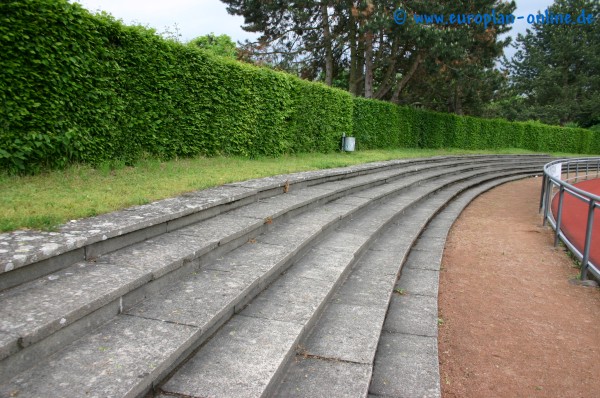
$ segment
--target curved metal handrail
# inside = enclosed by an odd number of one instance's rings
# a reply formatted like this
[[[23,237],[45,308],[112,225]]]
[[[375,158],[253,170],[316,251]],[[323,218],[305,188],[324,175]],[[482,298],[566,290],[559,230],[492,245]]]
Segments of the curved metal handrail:
[[[596,208],[600,206],[600,196],[582,190],[572,185],[568,181],[577,181],[581,179],[588,180],[594,173],[596,178],[600,178],[600,158],[577,158],[573,159],[562,159],[553,161],[545,165],[540,202],[540,211],[544,211],[544,226],[548,220],[555,231],[555,237],[554,246],[558,244],[559,238],[582,263],[580,279],[585,281],[589,270],[597,279],[600,279],[600,273],[599,264],[594,264],[590,261],[591,239],[593,230],[594,212]],[[568,194],[588,204],[588,213],[583,253],[569,240],[561,230],[562,220],[562,211],[565,194]],[[558,190],[559,200],[556,220],[550,210],[550,202],[552,191],[556,186]]]

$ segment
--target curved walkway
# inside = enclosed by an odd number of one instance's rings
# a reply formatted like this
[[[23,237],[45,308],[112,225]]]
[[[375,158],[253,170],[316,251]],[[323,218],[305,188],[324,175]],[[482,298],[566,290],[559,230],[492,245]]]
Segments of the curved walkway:
[[[450,231],[443,258],[439,296],[440,316],[443,320],[439,342],[442,394],[444,398],[503,397],[564,397],[597,398],[600,384],[597,371],[600,367],[600,293],[598,289],[571,285],[568,281],[579,273],[563,249],[553,248],[553,230],[544,227],[537,209],[541,177],[506,184],[480,196],[466,209]]]
[[[563,204],[562,224],[561,229],[565,235],[575,246],[583,254],[588,212],[588,204],[572,195],[565,193]],[[591,248],[590,251],[590,261],[595,265],[600,266],[600,209],[595,209]],[[600,179],[594,179],[572,184],[580,189],[600,196]],[[557,217],[559,196],[556,194],[552,201],[552,213],[555,220]]]

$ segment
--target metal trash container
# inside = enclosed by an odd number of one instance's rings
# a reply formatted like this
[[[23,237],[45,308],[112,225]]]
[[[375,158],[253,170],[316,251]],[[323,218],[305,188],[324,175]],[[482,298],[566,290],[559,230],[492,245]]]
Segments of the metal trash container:
[[[353,152],[355,149],[355,137],[343,137],[343,151],[348,152]]]

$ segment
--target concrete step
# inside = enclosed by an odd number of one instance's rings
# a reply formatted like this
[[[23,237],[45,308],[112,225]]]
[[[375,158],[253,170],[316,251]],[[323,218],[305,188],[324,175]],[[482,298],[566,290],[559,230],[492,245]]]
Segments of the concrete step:
[[[444,215],[449,213],[445,210],[430,222],[433,216],[456,196],[460,195],[458,201],[464,202],[463,198],[476,195],[496,184],[522,176],[503,177],[506,172],[471,179],[441,190],[438,194],[420,202],[418,207],[408,211],[385,233],[357,264],[348,278],[330,301],[322,316],[306,340],[301,342],[295,358],[289,363],[287,373],[274,396],[299,397],[325,396],[348,397],[367,396],[367,392],[373,395],[405,397],[410,396],[439,396],[439,373],[437,369],[437,276],[447,230],[454,221]],[[411,247],[420,230],[427,224],[427,238],[419,238],[415,246]],[[395,283],[407,256],[401,283]],[[376,348],[378,353],[376,374],[372,374]],[[398,343],[398,336],[391,336],[394,332],[408,334]],[[440,227],[440,219],[446,224]],[[369,392],[372,376],[373,383]]]
[[[262,396],[271,393],[286,361],[293,353],[295,346],[317,318],[321,310],[354,262],[369,245],[369,241],[397,215],[410,208],[404,197],[395,198],[359,217],[352,220],[319,243],[315,252],[310,253],[296,264],[278,280],[264,291],[228,323],[168,381],[161,387],[162,391],[170,394],[195,397],[214,396]],[[413,202],[417,203],[440,187],[432,183],[429,187],[425,184],[410,193],[414,195]],[[386,308],[379,313],[382,323]],[[387,256],[387,251],[381,251],[379,255]],[[372,345],[373,356],[377,340]],[[232,339],[232,335],[241,337]],[[389,286],[394,284],[394,277]],[[360,340],[357,345],[362,346]]]
[[[373,372],[369,389],[369,396],[400,397],[412,396],[433,397],[441,397],[438,351],[437,353],[438,319],[437,299],[439,275],[445,242],[450,228],[466,206],[479,195],[497,186],[521,178],[513,176],[498,179],[488,182],[467,191],[454,200],[430,222],[417,241],[403,268],[402,274],[394,289],[405,294],[394,294],[390,303],[373,365]]]
[[[445,162],[483,163],[493,161],[515,159],[515,156],[476,156],[439,157],[378,162],[342,168],[290,174],[235,183],[191,193],[95,217],[72,221],[60,227],[58,232],[20,231],[0,234],[0,291],[57,271],[81,261],[88,260],[121,248],[197,222],[262,199],[280,195],[285,191],[296,190],[311,186],[392,170],[404,172]],[[527,157],[532,160],[544,158],[536,155]]]
[[[315,185],[389,171],[393,174],[447,162],[487,162],[505,158],[497,156],[475,157],[439,157],[427,159],[401,160],[366,164],[336,169],[290,174],[242,182],[185,194],[180,196],[95,217],[72,221],[60,227],[59,232],[19,231],[0,234],[0,291],[63,269],[80,261],[89,260],[118,249],[198,222],[263,199],[280,195],[285,191],[296,190]]]
[[[215,256],[237,247],[267,229],[280,218],[284,218],[334,199],[346,193],[350,193],[417,173],[421,170],[435,170],[439,167],[447,167],[445,162],[419,167],[410,166],[409,170],[387,170],[333,182],[327,188],[316,186],[293,191],[288,195],[282,195],[249,204],[229,213],[224,213],[195,224],[100,257],[91,262],[80,262],[60,272],[0,292],[0,330],[3,334],[0,360],[47,337],[52,333],[74,324],[84,317],[99,310],[104,311],[85,323],[91,327],[100,324],[137,301],[149,292],[154,292],[176,279],[205,257]],[[69,335],[77,336],[82,334],[82,329],[69,331]],[[33,359],[39,357],[39,352],[28,356]],[[58,338],[59,345],[69,342]],[[9,366],[13,371],[19,367]]]
[[[89,313],[108,311],[106,317],[111,318],[120,311],[130,309],[107,324],[93,334],[78,341],[66,350],[50,359],[49,364],[32,369],[34,376],[29,371],[11,381],[7,388],[17,388],[24,394],[36,390],[36,385],[45,388],[38,382],[56,385],[62,396],[76,396],[81,390],[81,379],[77,379],[77,372],[54,373],[41,370],[62,368],[66,359],[88,372],[90,364],[85,365],[83,358],[90,354],[90,350],[100,339],[112,343],[99,348],[104,365],[108,365],[95,380],[95,387],[88,391],[92,396],[99,391],[110,391],[109,396],[133,396],[141,394],[165,375],[184,357],[209,336],[238,309],[259,292],[288,265],[293,262],[308,249],[308,245],[332,228],[341,220],[366,209],[371,202],[375,203],[403,189],[413,188],[422,180],[440,179],[453,173],[464,172],[475,167],[452,168],[448,166],[445,173],[431,171],[415,173],[396,183],[389,183],[360,194],[350,195],[322,206],[318,201],[323,196],[322,187],[314,187],[315,207],[293,213],[301,202],[290,195],[283,195],[285,204],[270,203],[266,206],[260,203],[252,209],[253,213],[230,212],[225,219],[231,224],[225,224],[227,232],[219,236],[219,243],[203,254],[212,253],[212,259],[201,263],[189,260],[205,247],[198,243],[205,242],[214,235],[218,224],[214,224],[208,229],[214,234],[207,234],[205,229],[192,227],[180,229],[177,234],[167,234],[160,237],[160,250],[143,258],[148,248],[131,246],[128,251],[123,249],[111,255],[100,257],[94,267],[103,268],[115,273],[113,280],[107,280],[106,285],[111,286],[125,280],[132,286],[124,287],[122,283],[118,287],[137,293],[128,297],[121,292],[115,293],[118,299]],[[248,243],[226,255],[218,248],[236,240],[241,244],[250,238],[233,227],[227,231],[227,225],[242,225],[246,228],[256,225],[258,220],[264,228],[265,233],[257,238],[255,243]],[[190,291],[210,293],[196,296],[192,302],[187,301],[187,306],[183,306],[185,295],[181,295],[181,301],[166,299],[178,305],[167,306],[164,294]],[[79,318],[83,321],[73,323],[87,334],[91,328],[105,320],[102,313],[98,316],[96,324],[86,314]],[[197,273],[191,278],[169,288],[170,284],[184,276],[185,272],[174,275],[171,266],[177,269],[185,268],[185,264],[193,264],[186,271]],[[51,333],[46,339],[55,339],[54,344],[65,345],[64,337],[77,336],[77,330],[65,328],[66,334]],[[113,363],[127,375],[122,385],[106,377],[112,374],[109,366]],[[136,290],[142,273],[153,275],[144,284],[153,286],[145,291]],[[139,306],[131,308],[135,302],[146,296],[160,292],[161,299],[148,300]],[[269,205],[273,209],[272,214],[281,221],[274,223],[272,219],[265,223],[264,214]],[[93,290],[91,285],[75,292],[73,301]],[[155,266],[164,259],[173,262],[185,263],[179,265]],[[331,189],[352,192],[352,184],[344,187],[339,184]],[[45,353],[43,348],[25,353],[36,357]],[[88,280],[101,283],[105,275],[98,275]],[[160,340],[165,334],[174,336],[167,344]],[[323,221],[316,228],[305,227],[317,220]],[[132,338],[138,344],[133,351],[128,349]],[[130,376],[139,369],[143,370],[132,382]],[[194,247],[193,254],[187,254],[181,259],[181,252],[189,252],[189,247]],[[50,326],[59,328],[68,321],[60,318],[57,326]],[[124,265],[108,260],[120,257]],[[312,256],[321,257],[312,250],[305,258]],[[69,279],[67,273],[55,280]],[[83,287],[81,283],[73,279],[73,285]],[[7,343],[5,353],[11,351],[11,345]],[[97,363],[93,363],[95,369],[103,368]],[[259,262],[247,260],[262,258]],[[140,361],[150,363],[146,365],[140,365]],[[46,297],[52,297],[54,292],[50,292]],[[128,276],[124,269],[133,274]],[[32,381],[27,383],[23,377]],[[296,223],[287,223],[295,219]],[[265,252],[263,257],[257,254]],[[166,313],[168,319],[162,319]],[[24,338],[18,344],[26,342]],[[230,241],[219,244],[226,239]],[[34,315],[43,313],[44,309]],[[386,175],[386,179],[394,176]]]
[[[0,329],[3,333],[0,368],[0,376],[5,379],[13,376],[127,309],[146,297],[153,295],[214,259],[256,237],[258,233],[279,227],[276,221],[300,213],[299,209],[309,210],[343,193],[354,193],[361,187],[372,187],[368,194],[357,193],[358,197],[346,196],[334,206],[323,205],[307,215],[306,223],[312,218],[327,221],[303,235],[296,231],[273,231],[272,236],[292,236],[296,241],[295,251],[282,253],[282,259],[273,263],[273,271],[287,264],[324,230],[361,209],[369,203],[428,178],[437,178],[442,175],[440,167],[447,173],[458,172],[475,168],[474,163],[458,161],[456,167],[442,163],[402,172],[392,170],[328,183],[328,187],[321,186],[309,187],[245,206],[241,208],[99,257],[96,261],[80,263],[47,277],[0,292]],[[247,295],[251,297],[267,283],[274,272],[267,272],[250,285]],[[233,309],[245,302],[236,297]],[[395,182],[379,186],[379,180]],[[496,163],[484,162],[483,167],[490,167]],[[236,255],[248,258],[243,252]]]

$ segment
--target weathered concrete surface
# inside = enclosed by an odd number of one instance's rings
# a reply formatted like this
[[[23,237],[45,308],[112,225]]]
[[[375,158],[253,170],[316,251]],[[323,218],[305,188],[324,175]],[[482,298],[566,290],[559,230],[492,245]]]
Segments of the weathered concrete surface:
[[[24,231],[18,231],[0,234],[0,274],[83,246],[102,241],[171,220],[221,204],[234,201],[255,194],[254,190],[242,187],[222,186],[184,195],[180,197],[167,199],[148,204],[94,217],[71,221],[63,225],[58,232]]]
[[[371,394],[389,397],[429,397],[436,398],[440,396],[439,370],[437,346],[437,338],[433,337],[421,336],[384,332],[381,336],[374,365],[372,382],[369,390]]]
[[[78,248],[162,223],[170,222],[224,205],[230,205],[254,197],[260,197],[261,192],[265,192],[291,184],[291,193],[295,189],[294,185],[317,184],[363,174],[379,173],[386,178],[408,169],[422,169],[439,166],[445,162],[458,164],[462,163],[483,164],[494,159],[489,157],[439,157],[424,159],[408,159],[373,163],[342,168],[298,173],[241,182],[184,194],[176,198],[171,198],[99,216],[68,222],[60,228],[60,232],[50,233],[31,231],[19,231],[0,234],[0,273],[2,273]],[[211,210],[211,215],[219,214],[218,210]],[[496,159],[510,159],[505,156]],[[396,166],[395,170],[388,169]]]
[[[315,358],[304,358],[297,356],[293,361],[280,386],[274,395],[278,397],[305,398],[325,397],[348,398],[364,397],[367,393],[367,385],[359,381],[371,378],[371,366],[367,365],[323,360]]]
[[[71,233],[46,232],[38,231],[15,231],[10,233],[4,233],[0,234],[0,273],[8,272],[33,262],[42,260],[81,247],[87,243],[86,237]]]
[[[19,351],[18,339],[18,335],[8,333],[0,331],[0,360],[1,360]]]
[[[157,237],[122,249],[116,252],[102,256],[95,262],[102,263],[115,264],[119,266],[138,269],[152,274],[153,279],[157,279],[170,272],[181,267],[185,261],[189,261],[199,256],[208,252],[216,247],[218,242],[214,240],[210,240],[176,233],[167,233]]]
[[[420,230],[454,192],[465,188],[457,184],[438,195],[430,196],[418,206],[418,211],[409,211],[373,244],[373,248],[365,254],[327,307],[307,339],[299,348],[300,356],[291,364],[289,373],[278,392],[284,391],[285,396],[303,396],[313,385],[330,390],[327,382],[318,383],[320,370],[335,381],[336,374],[329,374],[318,365],[311,366],[318,371],[305,370],[304,361],[310,360],[317,364],[346,366],[358,363],[371,364],[373,360],[382,328],[394,331],[437,338],[437,302],[435,297],[416,295],[393,295],[388,318],[383,326],[388,300],[402,261]],[[372,234],[393,214],[389,209],[400,211],[414,200],[418,200],[431,191],[428,183],[411,192],[411,200],[402,199],[389,201],[384,206],[386,210],[369,212],[370,219],[358,218],[339,231]],[[438,270],[443,245],[428,246],[426,241],[419,245],[418,240],[411,258],[412,265],[423,264]],[[355,391],[368,388],[369,380],[363,375],[355,375],[352,381],[355,396],[361,396]],[[342,243],[351,240],[347,235],[345,239],[335,238],[337,249],[344,252]],[[438,370],[434,370],[430,378],[435,379]],[[417,292],[422,293],[427,290],[421,287]],[[408,223],[411,227],[406,229]]]
[[[156,320],[195,326],[205,331],[211,327],[220,317],[233,314],[234,307],[239,301],[258,284],[258,277],[255,270],[251,270],[251,274],[244,274],[236,272],[226,272],[211,270],[202,270],[167,289],[160,294],[145,301],[127,311],[128,314]]]
[[[347,251],[336,251],[320,247],[312,249],[292,268],[287,272],[286,276],[291,277],[301,277],[311,279],[324,280],[333,282],[337,281],[344,272],[348,266],[354,259],[354,252],[351,248]]]
[[[202,355],[195,355],[161,388],[167,393],[174,393],[194,397],[260,397],[271,382],[274,376],[281,371],[280,364],[290,357],[302,328],[298,324],[237,315],[221,329],[219,333],[202,348]]]
[[[291,278],[284,276],[255,298],[240,314],[250,317],[255,317],[294,323],[305,327],[307,323],[311,320],[314,314],[323,304],[332,287],[333,282],[325,280],[311,279],[300,277]]]
[[[389,262],[383,262],[390,259],[382,252],[377,252],[369,250],[354,268],[342,285],[332,298],[332,302],[341,304],[365,306],[380,308],[386,307],[388,302],[391,290],[395,282],[397,272]]]
[[[425,269],[407,267],[403,269],[401,278],[397,286],[397,288],[404,290],[409,294],[430,296],[433,297],[437,297],[439,280],[439,271],[433,271]]]
[[[364,173],[383,172],[387,167],[401,166],[408,163],[437,162],[452,158],[448,157],[435,157],[426,159],[406,159],[376,162],[326,170],[319,170],[255,179],[237,183],[227,184],[233,186],[237,186],[260,190],[266,190],[278,188],[283,188],[288,183],[291,185],[300,184],[306,182],[318,183],[337,180],[345,176],[354,174],[359,175]],[[453,156],[452,159],[458,159]]]
[[[227,214],[223,214],[204,221],[201,223],[182,228],[174,232],[175,235],[184,235],[193,236],[208,242],[213,242],[217,245],[222,245],[242,236],[262,226],[264,221],[251,218],[237,217]]]
[[[406,267],[433,271],[439,271],[440,269],[444,246],[445,245],[435,241],[430,242],[424,239],[420,239],[412,250],[410,260],[407,262]]]
[[[43,397],[52,396],[64,398],[97,397],[115,397],[136,396],[148,389],[158,374],[165,371],[168,365],[180,354],[180,347],[193,338],[198,330],[188,326],[152,321],[136,317],[120,316],[87,338],[77,341],[66,350],[59,352],[43,363],[22,373],[5,384],[0,386],[0,397]]]
[[[332,289],[351,264],[354,258],[354,250],[344,253],[318,248],[310,251],[286,273],[253,300],[242,313],[243,315],[290,322],[294,322],[306,327],[312,319],[314,315],[324,304]]]
[[[386,307],[368,307],[362,306],[332,303],[327,307],[318,323],[307,340],[301,352],[310,355],[329,359],[347,361],[356,363],[371,364],[374,358],[380,333],[386,314]]]
[[[393,295],[383,329],[390,332],[409,334],[424,336],[437,337],[438,329],[438,315],[437,298],[433,297],[407,294],[408,293],[400,294],[397,293]]]
[[[329,195],[321,190],[317,190],[309,187],[301,190],[293,195],[280,195],[260,200],[252,206],[242,207],[227,213],[228,215],[236,217],[246,217],[264,220],[268,218],[274,219],[290,211],[317,200],[322,197],[326,197]]]
[[[335,225],[339,221],[351,215],[356,211],[359,210],[359,207],[345,204],[341,204],[336,200],[335,202],[329,203],[302,215],[297,218],[307,224],[319,224],[323,230]]]
[[[381,206],[369,210],[369,218],[361,218],[360,221],[353,222],[351,226],[346,227],[345,230],[347,233],[364,235],[375,236],[379,233],[381,228],[391,221],[398,212],[393,208],[386,206]]]
[[[369,203],[371,199],[367,198],[359,197],[354,195],[350,195],[339,199],[335,202],[339,205],[347,205],[355,207],[361,207]]]
[[[256,241],[263,243],[279,245],[291,248],[300,248],[312,237],[319,233],[322,229],[323,223],[317,220],[311,223],[305,222],[305,218],[301,215],[292,222],[283,222],[277,229],[277,234],[273,234],[273,233],[262,235],[256,238]]]
[[[270,244],[253,241],[245,244],[232,251],[209,262],[202,269],[229,272],[239,272],[243,274],[254,275],[260,278],[260,283],[267,283],[273,275],[281,272],[281,268],[286,262],[290,261],[296,252],[291,248],[280,245]]]
[[[277,236],[278,240],[274,240],[269,243],[261,243],[261,237],[256,239],[257,243],[251,242],[241,247],[259,247],[273,249],[270,253],[274,256],[281,256],[281,259],[269,260],[264,263],[248,261],[242,263],[243,255],[239,251],[237,257],[231,256],[237,260],[227,265],[226,261],[219,262],[220,257],[214,262],[209,262],[204,265],[204,271],[224,274],[228,273],[244,275],[242,279],[253,277],[248,285],[250,289],[266,282],[268,278],[256,277],[257,273],[271,273],[270,276],[274,276],[279,265],[290,257],[281,249],[289,245],[293,246],[292,251],[297,250],[302,244],[302,239],[297,239],[298,235],[303,235],[305,240],[309,239],[321,230],[331,225],[332,220],[339,220],[354,209],[350,206],[340,206],[337,202],[330,205],[326,205],[312,211],[307,216],[303,215],[295,219],[302,223],[310,219],[309,226],[305,223],[297,225],[282,223],[280,231],[276,229],[277,225],[269,226],[268,231],[278,231]],[[128,252],[128,256],[124,255],[128,249],[118,251],[123,253],[123,264],[118,264],[118,266],[146,272],[152,279],[165,274],[178,267],[181,263],[199,255],[204,248],[195,246],[199,242],[203,242],[204,237],[211,245],[228,242],[228,238],[218,239],[212,234],[196,230],[190,234],[168,234],[172,237],[162,239],[172,239],[172,243],[177,246],[183,258],[177,259],[175,253],[178,249],[169,250],[155,255],[148,255],[142,258],[138,258],[139,262],[135,261],[136,254],[135,250]],[[314,269],[308,268],[310,272],[306,274],[306,279],[317,280],[333,280],[337,270],[333,269],[328,269],[327,265],[323,265],[323,269],[319,269],[319,263],[314,263]],[[233,239],[244,235],[248,230],[244,225],[239,230],[231,219],[224,228],[232,227]],[[8,352],[14,349],[14,340],[10,340],[15,337],[8,332],[8,344],[3,346],[7,351],[0,350],[0,352]],[[249,227],[262,226],[264,221],[259,218],[253,220],[249,217],[244,217],[249,220]],[[243,296],[247,291],[233,280],[232,290],[238,289],[237,295]],[[217,295],[223,292],[225,296],[233,293],[224,289],[226,291],[212,291]],[[339,255],[347,255],[343,246],[339,246]],[[232,306],[225,305],[227,313],[232,314],[233,310]],[[158,238],[154,238],[148,241],[149,249]],[[154,263],[155,259],[166,262],[162,266]],[[7,340],[0,329],[0,342]],[[293,195],[300,197],[301,193],[292,189]],[[298,203],[290,199],[285,199],[287,204]],[[360,199],[355,200],[355,204],[366,203]],[[379,254],[386,254],[383,247]],[[192,313],[185,314],[191,319]],[[180,301],[175,300],[175,304],[179,305]],[[223,280],[216,280],[217,285]],[[324,214],[328,219],[322,219]],[[218,318],[220,312],[216,311]],[[287,274],[292,274],[294,269]],[[101,257],[100,262],[105,261]],[[205,330],[209,326],[204,325]],[[426,193],[427,189],[421,192]],[[319,191],[315,187],[315,192]],[[215,220],[221,218],[217,216]],[[285,307],[280,310],[285,311]],[[365,181],[370,180],[366,177]],[[322,188],[318,189],[323,192]],[[178,315],[175,310],[174,314]]]
[[[0,331],[20,337],[20,346],[25,347],[42,339],[117,298],[121,295],[150,280],[152,274],[136,269],[105,264],[79,263],[72,267],[46,277],[0,293]]]
[[[320,241],[320,247],[333,251],[347,252],[354,248],[358,248],[364,245],[370,239],[370,235],[359,233],[348,233],[344,230],[340,230],[333,233]]]

